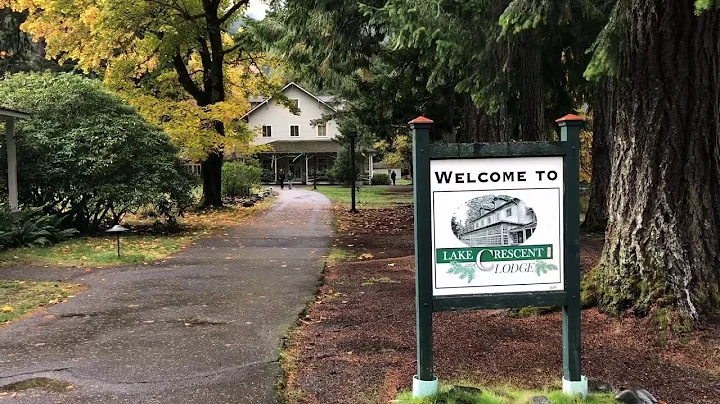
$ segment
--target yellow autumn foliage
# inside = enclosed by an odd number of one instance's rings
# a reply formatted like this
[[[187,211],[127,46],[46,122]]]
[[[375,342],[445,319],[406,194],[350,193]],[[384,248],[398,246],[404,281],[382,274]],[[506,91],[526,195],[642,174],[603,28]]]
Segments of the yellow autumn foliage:
[[[196,87],[202,91],[218,91],[209,85],[211,64],[202,54],[218,57],[212,48],[202,0],[0,0],[1,4],[29,14],[22,28],[37,39],[44,38],[47,57],[73,61],[86,72],[102,76],[106,86],[122,96],[148,120],[161,126],[189,159],[202,160],[210,153],[224,150],[249,151],[251,140],[259,134],[239,119],[250,109],[247,97],[260,94],[276,94],[281,83],[264,76],[260,66],[271,66],[277,63],[258,52],[249,50],[243,41],[243,29],[230,33],[247,6],[230,0],[220,0],[217,7],[221,25],[223,98],[214,94],[213,101],[198,105],[197,96],[193,96],[181,82],[175,58],[181,57],[185,70]],[[217,122],[224,123],[223,133],[218,132]]]

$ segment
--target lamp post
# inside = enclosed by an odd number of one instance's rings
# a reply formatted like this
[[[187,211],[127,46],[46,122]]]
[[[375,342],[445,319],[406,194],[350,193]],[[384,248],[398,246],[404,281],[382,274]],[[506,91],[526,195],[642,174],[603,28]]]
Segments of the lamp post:
[[[106,229],[106,233],[116,234],[117,244],[117,253],[118,259],[120,256],[120,235],[125,232],[129,231],[129,229],[118,224],[107,230]]]
[[[351,206],[350,213],[358,213],[358,210],[356,208],[356,184],[355,161],[355,143],[357,136],[357,131],[351,131],[347,134],[350,139],[350,159],[351,181]]]

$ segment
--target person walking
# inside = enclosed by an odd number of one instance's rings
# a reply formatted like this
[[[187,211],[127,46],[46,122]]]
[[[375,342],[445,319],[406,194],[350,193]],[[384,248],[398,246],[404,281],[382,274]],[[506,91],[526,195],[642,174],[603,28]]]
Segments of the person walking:
[[[282,191],[284,188],[285,181],[286,177],[284,170],[285,169],[281,169],[278,175],[278,181],[281,188]]]
[[[396,184],[396,174],[394,170],[392,171],[390,176],[392,181],[392,185],[395,186]]]
[[[288,171],[287,175],[288,187],[290,189],[292,189],[292,182],[294,178],[293,173],[292,171]]]

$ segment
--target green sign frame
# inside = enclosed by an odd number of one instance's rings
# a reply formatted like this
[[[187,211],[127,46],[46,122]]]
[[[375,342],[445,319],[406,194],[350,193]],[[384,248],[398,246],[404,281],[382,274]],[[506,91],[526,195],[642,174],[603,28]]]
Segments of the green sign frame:
[[[562,306],[563,352],[563,380],[572,383],[580,383],[583,378],[581,374],[581,312],[580,289],[580,247],[579,166],[580,132],[584,118],[576,115],[568,115],[557,120],[561,130],[561,140],[549,142],[524,142],[457,144],[430,144],[430,133],[433,121],[424,117],[419,117],[409,123],[413,133],[413,150],[416,299],[417,355],[417,381],[430,382],[437,380],[433,373],[433,349],[432,318],[433,312],[478,309],[516,308],[535,306]],[[563,203],[564,289],[555,291],[447,296],[433,296],[432,270],[433,266],[431,222],[431,178],[430,161],[440,159],[472,159],[528,157],[551,157],[563,157],[564,182]]]

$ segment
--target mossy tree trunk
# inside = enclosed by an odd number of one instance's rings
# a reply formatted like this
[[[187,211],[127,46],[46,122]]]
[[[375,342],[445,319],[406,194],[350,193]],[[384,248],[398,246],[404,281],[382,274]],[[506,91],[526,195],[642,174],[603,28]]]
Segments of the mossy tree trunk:
[[[608,232],[601,262],[594,272],[594,290],[598,305],[609,312],[620,313],[630,310],[643,315],[656,306],[665,306],[694,321],[720,308],[720,14],[717,10],[695,15],[693,1],[661,0],[630,0],[618,6],[626,7],[627,25],[621,39],[617,87],[618,106],[612,157],[612,177],[610,188]]]
[[[616,112],[615,84],[613,78],[606,78],[599,81],[595,87],[592,109],[593,115],[592,162],[592,179],[588,207],[582,227],[587,231],[605,231],[608,219],[608,197],[611,175],[611,168],[612,136]]]

